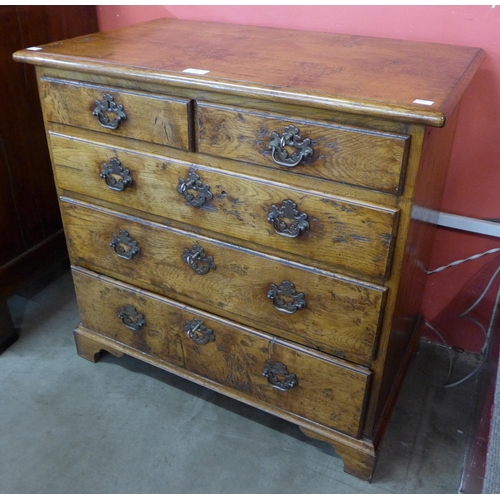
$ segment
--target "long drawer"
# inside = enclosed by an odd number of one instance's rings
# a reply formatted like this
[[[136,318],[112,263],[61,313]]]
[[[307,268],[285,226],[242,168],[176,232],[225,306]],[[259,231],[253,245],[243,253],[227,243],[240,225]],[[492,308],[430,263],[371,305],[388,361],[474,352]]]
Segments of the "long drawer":
[[[137,91],[108,87],[73,81],[61,80],[44,77],[39,81],[41,99],[46,119],[50,121],[106,133],[150,142],[187,150],[190,145],[191,102],[187,99],[169,97],[162,95],[147,94]]]
[[[75,267],[73,275],[83,326],[143,353],[171,364],[182,367],[202,377],[247,395],[251,399],[265,402],[355,437],[359,437],[370,374],[367,370],[274,338],[258,331],[249,329],[161,297]]]
[[[303,190],[251,177],[232,174],[202,166],[144,154],[55,134],[50,134],[57,183],[60,188],[179,221],[244,240],[250,240],[268,248],[270,253],[295,259],[306,264],[318,265],[333,271],[381,279],[387,277],[397,226],[398,210]]]
[[[410,139],[408,135],[383,132],[331,123],[306,120],[300,118],[256,111],[248,109],[223,106],[197,102],[196,109],[197,145],[199,152],[257,164],[273,168],[288,169],[304,175],[343,182],[395,194],[401,193]]]
[[[94,206],[63,198],[61,207],[70,255],[73,263],[198,307],[245,324],[259,328],[288,339],[361,364],[370,364],[376,346],[385,300],[385,288],[370,285],[288,262],[165,226],[148,222]]]

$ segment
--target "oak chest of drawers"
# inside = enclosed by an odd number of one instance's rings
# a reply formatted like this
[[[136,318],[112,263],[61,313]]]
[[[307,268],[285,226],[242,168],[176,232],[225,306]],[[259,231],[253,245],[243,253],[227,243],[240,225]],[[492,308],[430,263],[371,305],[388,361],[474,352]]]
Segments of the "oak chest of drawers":
[[[330,442],[344,461],[345,471],[370,480],[380,443],[419,332],[419,308],[434,231],[462,95],[485,56],[481,49],[340,35],[189,22],[164,19],[17,52],[14,58],[37,65],[39,88],[81,317],[75,335],[78,354],[95,362],[103,350],[119,356],[128,354],[296,423],[309,436]]]

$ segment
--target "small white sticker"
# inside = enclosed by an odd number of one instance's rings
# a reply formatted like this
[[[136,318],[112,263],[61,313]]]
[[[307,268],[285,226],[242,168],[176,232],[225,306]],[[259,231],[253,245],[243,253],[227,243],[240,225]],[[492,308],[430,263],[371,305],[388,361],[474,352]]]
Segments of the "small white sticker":
[[[30,47],[25,50],[38,51],[43,49],[40,47]]]
[[[189,68],[184,70],[181,72],[188,73],[202,75],[209,73],[209,70],[205,70]]]
[[[418,104],[427,105],[429,106],[434,104],[434,101],[425,100],[419,99],[415,99],[413,102],[413,103]]]

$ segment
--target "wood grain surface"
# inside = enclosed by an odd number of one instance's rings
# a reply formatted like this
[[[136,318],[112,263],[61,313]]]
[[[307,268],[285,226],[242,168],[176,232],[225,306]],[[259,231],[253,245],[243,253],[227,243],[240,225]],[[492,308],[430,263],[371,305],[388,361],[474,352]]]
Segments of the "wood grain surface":
[[[349,35],[186,21],[171,19],[159,19],[153,21],[45,46],[40,52],[22,51],[15,54],[16,59],[34,64],[71,69],[78,65],[81,71],[148,81],[155,81],[196,89],[208,89],[227,94],[252,96],[276,102],[286,102],[399,120],[442,127],[485,56],[481,49],[443,44],[375,38]],[[209,72],[203,75],[193,75],[183,71],[194,67]],[[415,103],[417,99],[429,101],[430,105]]]
[[[196,117],[198,150],[203,153],[255,163],[269,167],[287,170],[291,167],[280,167],[273,160],[269,145],[274,131],[281,137],[287,126],[292,125],[299,129],[301,140],[310,139],[313,154],[302,161],[294,169],[301,174],[348,183],[396,194],[401,193],[409,136],[378,132],[328,123],[305,121],[296,117],[260,113],[244,108],[232,108],[196,102]],[[290,153],[301,150],[289,147]]]
[[[255,330],[251,330],[166,299],[74,267],[73,274],[83,326],[149,355],[186,368],[191,372],[283,409],[354,436],[358,436],[363,414],[366,389],[369,378],[369,371],[325,356],[318,355],[314,351],[296,347]],[[267,361],[284,363],[290,372],[296,375],[297,385],[284,392],[272,387],[263,373]],[[195,344],[184,332],[184,324],[194,319],[199,319],[213,332],[214,340],[204,345]],[[144,316],[145,324],[138,332],[126,327],[118,316],[121,306],[131,305]]]
[[[238,176],[183,162],[173,161],[165,157],[151,157],[112,147],[68,138],[52,134],[51,142],[57,181],[60,188],[173,219],[245,240],[251,240],[264,246],[274,255],[292,255],[294,259],[306,264],[317,263],[328,270],[353,273],[359,276],[383,278],[387,276],[394,239],[397,230],[398,210],[298,189],[247,176]],[[299,212],[307,214],[310,228],[295,238],[284,237],[276,233],[267,219],[273,204],[279,208],[288,198],[295,203]],[[199,208],[192,207],[177,190],[180,178],[186,180],[191,170],[201,178],[201,183],[209,185],[213,198]],[[111,191],[99,176],[103,163],[116,157],[129,171],[134,182],[122,192]]]
[[[72,263],[209,311],[256,328],[266,330],[279,336],[367,366],[374,354],[384,303],[385,289],[302,266],[213,240],[113,212],[71,200],[63,199],[61,206],[70,255]],[[278,311],[267,295],[272,283],[278,286],[285,280],[294,283],[297,293],[304,293],[307,306],[291,314]],[[201,245],[205,254],[213,258],[216,268],[203,275],[198,274],[182,259],[186,249],[192,253],[194,245]],[[110,245],[114,235],[119,235],[119,230],[126,230],[132,240],[136,241],[141,250],[129,260],[121,259]]]
[[[110,135],[116,135],[143,140],[158,144],[185,149],[189,149],[190,139],[189,123],[190,119],[190,101],[186,99],[175,99],[162,96],[129,91],[124,89],[105,87],[83,83],[42,78],[38,81],[41,99],[45,112],[45,119],[50,122],[55,122],[103,132]],[[127,117],[114,131],[103,127],[92,113],[96,105],[96,101],[102,101],[104,94],[110,94],[117,105],[122,105]],[[111,113],[110,118],[116,117]]]

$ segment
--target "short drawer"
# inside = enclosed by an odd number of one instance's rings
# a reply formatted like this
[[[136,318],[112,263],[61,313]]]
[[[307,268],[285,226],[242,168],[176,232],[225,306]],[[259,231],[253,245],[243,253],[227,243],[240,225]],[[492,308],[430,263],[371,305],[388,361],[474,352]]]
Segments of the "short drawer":
[[[318,265],[329,270],[365,277],[383,279],[387,276],[397,227],[398,210],[298,189],[247,176],[236,175],[198,165],[157,157],[51,134],[51,143],[57,183],[60,188],[210,230],[220,234],[251,241],[265,247],[268,253],[292,258],[306,264]],[[109,186],[107,178],[116,175],[122,183],[121,191]],[[109,174],[114,167],[121,174]]]
[[[398,195],[402,189],[410,138],[406,135],[382,132],[323,122],[307,121],[303,119],[259,112],[246,109],[221,106],[198,102],[196,108],[197,141],[199,152],[286,170],[292,170],[296,173],[361,186]]]
[[[136,288],[75,268],[73,274],[83,326],[134,349],[178,366],[180,362],[179,339],[183,350],[183,367],[192,373],[248,396],[249,401],[261,401],[355,437],[359,437],[370,374],[368,370],[269,336],[258,331],[244,327]]]
[[[386,289],[302,266],[206,238],[165,226],[152,223],[64,198],[60,204],[72,263],[189,304],[279,336],[367,366],[372,359],[377,342],[382,315]]]
[[[49,121],[140,140],[187,150],[190,145],[190,120],[191,106],[189,100],[101,86],[78,82],[57,80],[45,77],[40,79],[39,86],[42,105],[46,119]]]

